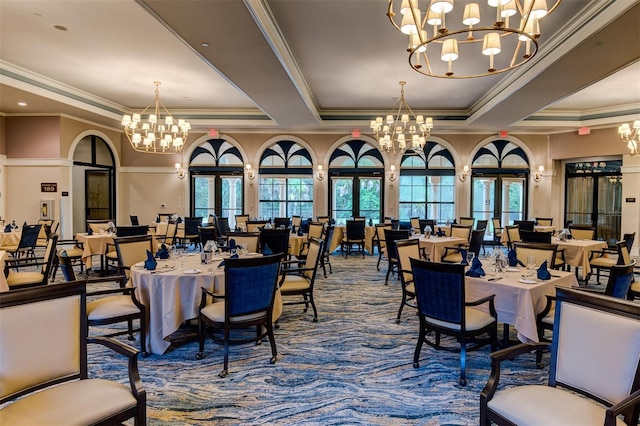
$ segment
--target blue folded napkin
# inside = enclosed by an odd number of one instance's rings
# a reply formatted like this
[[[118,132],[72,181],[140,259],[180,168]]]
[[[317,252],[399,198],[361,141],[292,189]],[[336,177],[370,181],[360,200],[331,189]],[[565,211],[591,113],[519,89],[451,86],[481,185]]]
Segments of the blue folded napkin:
[[[445,232],[443,232],[441,228],[438,228],[438,232],[437,230],[436,235],[438,237],[444,237],[446,235]]]
[[[89,226],[88,233],[86,234],[90,235],[93,235],[93,229],[90,227]]]
[[[302,227],[300,226],[297,231],[297,235],[299,236],[303,236],[304,234]]]
[[[12,230],[10,223],[9,225],[6,225],[4,229],[4,232],[7,233],[11,232]]]
[[[465,275],[472,277],[480,277],[485,276],[485,272],[482,267],[482,265],[479,259],[478,258],[474,258],[472,262],[471,268],[467,271]]]
[[[541,280],[550,280],[551,276],[551,275],[547,268],[547,261],[545,260],[540,266],[538,270],[537,271],[537,278]]]
[[[155,270],[157,265],[157,262],[153,256],[153,255],[150,250],[146,250],[147,255],[147,259],[144,264],[145,269],[151,270]]]
[[[239,258],[238,254],[234,254],[228,258],[232,259],[236,259]],[[218,268],[225,266],[225,262],[223,259],[218,266]]]
[[[236,246],[237,247],[235,239],[230,239],[228,242],[227,247],[227,251],[231,252],[232,250],[236,250]]]
[[[165,244],[162,244],[160,249],[157,252],[155,257],[159,258],[160,259],[168,259],[169,257],[169,253],[168,249]]]
[[[468,265],[467,256],[467,250],[465,249],[460,249],[460,254],[462,258],[461,263],[461,264],[466,265]]]
[[[508,262],[510,267],[521,266],[525,266],[521,261],[517,259],[517,256],[515,250],[511,249],[508,253]]]
[[[296,234],[296,229],[295,225],[292,225],[291,229],[291,233],[294,234]]]
[[[263,256],[272,255],[273,253],[272,251],[266,243],[264,247],[262,250],[262,252]]]

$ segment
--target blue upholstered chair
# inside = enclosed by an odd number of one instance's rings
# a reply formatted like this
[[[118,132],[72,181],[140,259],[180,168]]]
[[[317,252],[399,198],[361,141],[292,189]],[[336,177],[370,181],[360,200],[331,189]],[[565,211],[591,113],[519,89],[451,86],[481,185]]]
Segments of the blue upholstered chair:
[[[278,275],[281,257],[276,255],[245,258],[225,259],[225,294],[218,294],[203,287],[199,319],[199,350],[195,359],[202,359],[204,355],[205,335],[208,334],[215,342],[224,344],[224,366],[219,375],[224,378],[228,373],[229,345],[233,343],[246,343],[254,341],[259,344],[263,338],[268,337],[270,343],[272,355],[270,361],[273,365],[276,361],[277,351],[273,328],[272,316],[274,301],[278,280]],[[256,333],[251,337],[242,336],[232,337],[232,330],[249,328],[256,327]]]
[[[442,334],[454,336],[460,344],[460,385],[466,386],[466,351],[475,350],[489,343],[493,352],[497,347],[497,316],[494,305],[494,294],[469,303],[465,299],[465,285],[464,264],[447,264],[430,262],[411,258],[411,263],[420,324],[419,336],[414,355],[413,368],[419,368],[419,361],[421,348],[424,342],[437,349],[456,350],[458,348],[441,346],[440,339]],[[488,304],[488,313],[475,308],[482,304]],[[427,333],[435,331],[435,342],[430,341],[427,337]]]
[[[533,384],[505,387],[500,387],[501,363],[521,354],[525,354],[548,347],[548,343],[529,344],[525,343],[492,353],[492,371],[487,383],[480,396],[480,424],[520,425],[573,424],[579,425],[598,424],[609,426],[624,424],[637,426],[640,408],[640,305],[625,300],[582,291],[558,287],[556,303],[548,386]]]

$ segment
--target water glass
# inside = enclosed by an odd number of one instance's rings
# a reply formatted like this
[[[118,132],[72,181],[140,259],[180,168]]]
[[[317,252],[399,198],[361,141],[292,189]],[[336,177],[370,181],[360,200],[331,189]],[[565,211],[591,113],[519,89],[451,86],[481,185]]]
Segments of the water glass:
[[[528,270],[528,276],[532,276],[534,272],[533,271],[536,266],[536,257],[532,255],[528,255],[526,259],[526,266]]]

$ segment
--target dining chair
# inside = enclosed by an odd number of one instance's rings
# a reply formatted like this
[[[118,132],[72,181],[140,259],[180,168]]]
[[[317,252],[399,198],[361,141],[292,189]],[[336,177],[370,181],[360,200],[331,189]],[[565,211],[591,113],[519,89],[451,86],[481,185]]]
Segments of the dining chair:
[[[299,229],[302,223],[302,219],[301,216],[297,215],[292,215],[291,222],[291,226],[297,228],[295,229]]]
[[[520,229],[519,234],[522,242],[543,243],[550,244],[551,242],[553,232],[549,231],[547,232],[529,231]]]
[[[329,216],[317,216],[316,219],[317,222],[322,223],[329,223],[330,221],[330,220]]]
[[[4,272],[7,284],[10,290],[17,290],[25,288],[47,285],[52,271],[53,259],[56,254],[56,244],[59,236],[55,234],[49,238],[48,243],[43,256],[12,258],[4,259],[5,268]]]
[[[135,288],[126,286],[127,278],[123,275],[107,277],[91,277],[86,280],[87,284],[99,284],[103,287],[110,283],[112,287],[87,292],[87,301],[86,308],[88,327],[98,327],[126,322],[128,327],[123,330],[111,331],[102,337],[114,337],[128,334],[128,340],[135,340],[134,333],[140,333],[140,347],[143,358],[149,355],[146,349],[146,308],[137,298]],[[72,259],[62,253],[58,257],[62,273],[66,282],[76,281],[76,276],[73,267]],[[133,321],[138,321],[140,327],[134,328]]]
[[[226,246],[229,246],[229,242],[233,239],[235,241],[236,245],[247,244],[248,251],[252,253],[257,253],[259,250],[259,246],[260,232],[227,232],[226,237]]]
[[[508,225],[510,226],[506,226],[507,240],[508,248],[512,250],[514,242],[520,242],[521,240],[520,233],[520,229],[518,225]]]
[[[475,219],[472,217],[460,217],[458,224],[464,226],[470,226],[472,229],[475,223]]]
[[[116,237],[127,237],[136,236],[147,235],[149,231],[149,225],[132,225],[130,226],[120,226],[116,227]],[[107,243],[106,245],[104,257],[106,261],[107,268],[108,270],[111,265],[114,269],[118,269],[118,256],[114,243]]]
[[[0,293],[0,346],[3,352],[0,372],[0,423],[8,425],[45,425],[96,424],[111,425],[129,423],[129,419],[134,419],[133,424],[137,426],[146,426],[146,393],[140,379],[137,361],[137,350],[111,338],[97,337],[88,338],[88,331],[86,311],[86,282],[78,281],[36,288]],[[89,378],[89,365],[93,365],[92,354],[88,354],[87,344],[99,344],[129,359],[122,363],[118,360],[109,365],[109,378]]]
[[[385,241],[385,249],[388,262],[387,272],[385,278],[385,285],[387,285],[390,274],[396,270],[398,273],[398,279],[400,279],[399,267],[397,249],[395,242],[399,240],[408,239],[410,235],[410,230],[400,230],[384,229]]]
[[[415,231],[415,232],[419,233],[421,232],[420,225],[420,218],[418,217],[411,217],[410,220],[410,225]]]
[[[158,213],[157,218],[157,222],[159,223],[172,221],[176,213]]]
[[[363,220],[346,220],[346,233],[341,242],[341,250],[347,258],[350,252],[351,254],[354,244],[361,252],[364,259],[365,253],[365,230],[366,222]]]
[[[272,254],[276,254],[280,256],[281,259],[287,259],[289,256],[289,244],[290,230],[285,228],[286,229],[264,229],[260,231],[259,242],[259,251],[262,252],[268,247]]]
[[[446,247],[439,261],[445,263],[465,263],[467,259],[463,259],[462,255],[465,251],[468,253],[473,253],[476,258],[478,258],[484,237],[484,229],[480,230],[473,230],[471,235],[470,242],[461,244],[455,247],[452,246]],[[437,259],[433,259],[431,260],[437,261]]]
[[[273,328],[272,314],[275,295],[278,283],[278,275],[280,263],[280,257],[275,255],[246,258],[226,259],[225,274],[224,294],[218,294],[202,286],[202,296],[199,311],[199,322],[198,331],[199,349],[195,359],[200,359],[204,358],[205,336],[209,335],[214,342],[223,344],[223,369],[218,375],[223,378],[228,375],[229,348],[230,344],[246,343],[254,341],[259,344],[266,336],[270,341],[271,353],[270,363],[274,364],[277,359],[277,351]],[[232,330],[250,328],[255,326],[256,332],[253,336],[240,335],[236,338],[231,336]],[[217,333],[223,333],[220,337]]]
[[[198,227],[202,225],[202,216],[196,217],[184,217],[184,237],[180,238],[182,246],[188,244],[194,246],[194,249],[197,249],[200,244],[200,238],[198,230]]]
[[[140,225],[139,222],[138,216],[136,215],[130,215],[130,221],[132,226],[135,226]]]
[[[331,250],[335,227],[332,224],[326,227],[323,237],[324,244],[320,260],[321,265],[323,269],[325,279],[327,275],[326,270],[326,266],[330,266],[329,267],[330,274],[332,274],[332,268],[330,260],[331,256]]]
[[[46,247],[49,236],[57,232],[57,224],[55,228],[54,227],[55,221],[47,219],[39,219],[37,223],[41,225],[40,231],[38,235],[38,238],[36,243],[36,247],[41,248]]]
[[[88,232],[99,233],[107,230],[110,222],[116,223],[109,219],[92,219],[90,220],[86,220],[86,231]]]
[[[308,255],[304,261],[294,261],[284,262],[280,272],[279,286],[283,299],[283,305],[290,305],[305,304],[303,312],[307,312],[310,304],[314,314],[312,321],[317,323],[318,319],[318,315],[314,297],[314,286],[320,259],[323,252],[324,242],[319,239],[312,239],[310,242]],[[295,296],[298,300],[292,301],[288,301],[284,299]],[[299,299],[302,295],[302,300]]]
[[[307,239],[302,244],[301,250],[296,256],[301,259],[306,258],[308,252],[309,242],[312,238],[324,239],[323,238],[326,223],[313,222],[308,225]]]
[[[536,224],[540,226],[552,226],[553,222],[553,218],[545,218],[540,217],[536,218]]]
[[[227,217],[217,217],[216,215],[215,220],[215,225],[217,230],[218,238],[224,240],[226,239],[226,236],[229,231],[230,233],[230,228],[229,224],[228,219]]]
[[[239,230],[244,227],[247,226],[247,221],[248,223],[250,218],[249,215],[241,214],[240,214],[239,215],[235,215],[235,227],[238,231]],[[252,232],[254,231],[249,231]]]
[[[466,352],[478,349],[488,344],[492,345],[490,350],[495,351],[497,347],[497,315],[494,305],[494,294],[474,301],[467,301],[465,297],[465,266],[461,264],[447,264],[431,262],[410,258],[419,318],[419,335],[413,359],[413,368],[419,368],[420,352],[424,343],[437,349],[454,350],[452,346],[445,347],[441,345],[441,334],[454,336],[460,347],[460,372],[459,385],[466,386]],[[487,304],[488,313],[475,307]],[[431,342],[428,338],[431,332],[435,332],[435,340]],[[480,336],[489,336],[484,339]]]
[[[290,218],[286,217],[277,217],[273,219],[274,228],[278,229],[280,228],[284,228],[286,229],[290,227]]]
[[[131,268],[136,264],[145,261],[147,258],[147,251],[154,253],[153,242],[153,236],[149,235],[139,235],[141,236],[121,237],[114,238],[114,242],[117,254],[118,264],[118,275],[124,275],[129,281]]]
[[[469,241],[471,236],[472,226],[470,225],[466,225],[452,224],[450,229],[451,229],[450,237],[454,237],[461,238],[468,242]]]
[[[430,226],[431,231],[431,235],[434,235],[436,231],[436,224],[435,220],[431,219],[420,219],[419,221],[420,233],[425,233],[425,229]]]
[[[610,271],[613,266],[629,264],[631,260],[626,241],[622,240],[615,243],[615,248],[606,247],[599,250],[592,250],[589,259],[589,263],[591,270],[596,270],[596,280],[599,285],[600,283],[600,278],[601,270],[605,270]],[[588,282],[592,274],[590,272],[585,278],[585,282]]]
[[[578,290],[557,287],[548,382],[548,387],[537,382],[529,384],[520,378],[516,386],[503,386],[500,377],[508,377],[508,371],[501,371],[502,363],[511,360],[520,355],[549,348],[549,343],[524,343],[491,354],[492,366],[490,377],[480,395],[480,425],[489,425],[493,422],[500,425],[528,424],[533,425],[555,424],[562,425],[569,424],[637,425],[640,409],[640,346],[637,339],[640,334],[640,305],[621,299],[604,296]]]
[[[246,222],[246,231],[250,233],[260,232],[260,230],[265,228],[267,223],[269,223],[269,221],[265,220],[260,220],[252,221],[250,220]]]
[[[522,220],[515,220],[514,219],[513,224],[519,226],[519,229],[522,230],[530,231],[534,231],[534,227],[535,225],[534,221]]]
[[[166,231],[165,235],[155,235],[156,240],[157,248],[161,248],[162,245],[165,245],[167,247],[171,247],[175,245],[175,239],[178,225],[175,221],[171,221],[167,223]]]
[[[81,274],[84,269],[84,263],[82,260],[84,249],[83,243],[75,239],[58,239],[56,243],[56,254],[53,258],[52,270],[50,280],[55,281],[58,268],[59,270],[59,256],[64,250],[64,255],[69,258],[73,265],[79,266]]]
[[[494,217],[492,219],[493,233],[493,237],[492,248],[495,248],[496,245],[501,245],[502,243],[501,242],[503,229],[500,218]]]
[[[589,225],[579,225],[581,224],[575,225],[573,224],[569,226],[569,230],[573,238],[577,240],[596,240],[596,227]]]
[[[217,242],[217,234],[215,226],[208,226],[204,227],[199,225],[198,232],[200,240],[201,249],[204,250],[208,241]]]
[[[419,239],[412,239],[395,240],[398,263],[398,273],[401,279],[402,297],[396,320],[396,324],[400,324],[402,311],[405,305],[413,308],[417,308],[415,297],[415,289],[413,281],[413,275],[410,258],[421,259],[421,253],[419,243]]]
[[[22,228],[19,243],[0,246],[0,249],[11,253],[14,258],[25,257],[35,257],[35,250],[42,225],[38,224],[32,225],[23,225]]]
[[[550,269],[557,269],[556,258],[558,254],[558,244],[530,243],[518,242],[513,245],[516,254],[516,258],[524,265],[527,265],[527,259],[532,255],[535,259],[535,264],[538,268],[545,260],[547,263],[547,267]]]
[[[380,263],[384,255],[386,245],[386,241],[384,231],[386,229],[392,230],[392,223],[384,223],[380,224],[375,224],[375,232],[373,238],[373,247],[378,250],[377,270],[379,270]]]

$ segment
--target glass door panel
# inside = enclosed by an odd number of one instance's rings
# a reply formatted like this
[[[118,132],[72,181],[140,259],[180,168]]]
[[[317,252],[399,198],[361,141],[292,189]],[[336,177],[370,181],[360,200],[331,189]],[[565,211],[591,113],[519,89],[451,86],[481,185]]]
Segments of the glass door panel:
[[[380,217],[381,211],[381,198],[382,178],[360,178],[359,205],[359,216],[364,216],[375,223],[379,223],[382,222]]]
[[[229,218],[229,224],[231,229],[235,229],[235,214],[243,214],[243,192],[242,177],[232,176],[220,176],[221,184],[220,192],[221,196],[220,206],[220,216]]]
[[[495,201],[496,197],[496,187],[497,177],[488,177],[478,176],[473,178],[472,183],[473,187],[472,212],[472,216],[477,220],[488,220],[484,239],[491,239],[493,235],[493,224],[491,220],[494,216],[496,209]]]
[[[593,203],[595,181],[593,176],[577,176],[567,178],[567,195],[565,221],[571,221],[575,224],[582,224],[591,225],[593,222],[593,215],[594,201]]]
[[[331,217],[335,220],[336,224],[345,224],[347,219],[353,218],[353,195],[354,177],[332,177],[331,181],[332,208]]]
[[[502,199],[500,200],[501,204],[501,214],[503,227],[512,224],[514,220],[525,220],[525,178],[501,178],[501,191]]]
[[[610,245],[614,245],[621,235],[621,203],[622,197],[621,182],[614,177],[608,176],[602,176],[598,177],[597,188],[598,186],[597,206],[597,234],[598,238],[604,240]]]
[[[215,190],[216,176],[194,176],[193,181],[193,186],[195,194],[194,201],[194,210],[195,216],[201,216],[206,219],[211,214],[216,214],[215,207]]]

